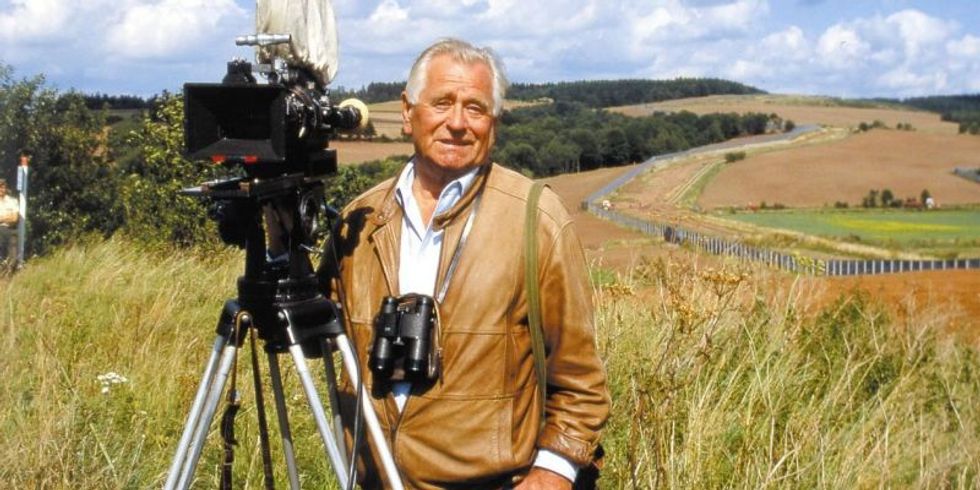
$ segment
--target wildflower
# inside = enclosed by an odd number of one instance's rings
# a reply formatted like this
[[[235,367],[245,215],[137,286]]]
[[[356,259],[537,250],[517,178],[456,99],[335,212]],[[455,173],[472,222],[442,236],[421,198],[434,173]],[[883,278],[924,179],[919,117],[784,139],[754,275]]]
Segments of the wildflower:
[[[113,372],[110,372],[98,375],[97,380],[101,386],[101,393],[105,395],[108,394],[113,385],[128,383],[129,380],[120,374]]]

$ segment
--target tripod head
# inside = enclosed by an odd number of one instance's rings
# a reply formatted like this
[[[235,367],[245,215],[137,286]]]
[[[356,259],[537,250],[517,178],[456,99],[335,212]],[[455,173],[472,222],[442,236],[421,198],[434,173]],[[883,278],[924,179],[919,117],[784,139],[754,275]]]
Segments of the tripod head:
[[[245,310],[249,312],[268,350],[282,352],[293,344],[301,344],[307,357],[321,356],[318,339],[333,336],[344,331],[340,307],[325,297],[319,289],[310,258],[310,252],[321,234],[319,225],[325,213],[336,214],[323,200],[323,180],[306,178],[303,174],[289,174],[269,179],[243,177],[204,183],[199,187],[185,189],[184,193],[204,197],[211,201],[210,216],[217,221],[222,241],[246,249],[244,275],[237,280],[238,298],[227,305],[218,326],[218,334],[225,334],[233,328],[234,312]]]

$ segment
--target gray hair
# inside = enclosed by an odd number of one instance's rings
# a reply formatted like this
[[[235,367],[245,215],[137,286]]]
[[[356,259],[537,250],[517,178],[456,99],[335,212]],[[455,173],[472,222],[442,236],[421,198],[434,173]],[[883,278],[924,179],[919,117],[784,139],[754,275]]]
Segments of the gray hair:
[[[480,63],[487,65],[491,72],[493,96],[493,103],[492,112],[495,117],[501,114],[506,91],[509,84],[503,69],[503,65],[495,53],[488,47],[478,48],[467,42],[453,38],[445,38],[436,42],[421,53],[412,66],[405,89],[409,103],[416,104],[420,94],[427,82],[426,77],[429,64],[432,59],[441,55],[449,55],[456,61],[467,64]]]

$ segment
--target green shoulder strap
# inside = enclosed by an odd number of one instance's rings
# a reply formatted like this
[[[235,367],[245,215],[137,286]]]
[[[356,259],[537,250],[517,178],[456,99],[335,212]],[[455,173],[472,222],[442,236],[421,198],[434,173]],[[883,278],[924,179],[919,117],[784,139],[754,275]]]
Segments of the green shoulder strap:
[[[542,191],[545,186],[542,182],[535,182],[531,188],[528,198],[524,233],[525,249],[525,278],[528,307],[528,320],[531,339],[541,405],[541,426],[545,424],[546,379],[546,357],[543,331],[541,323],[540,296],[538,277],[538,249],[537,240],[538,202]]]

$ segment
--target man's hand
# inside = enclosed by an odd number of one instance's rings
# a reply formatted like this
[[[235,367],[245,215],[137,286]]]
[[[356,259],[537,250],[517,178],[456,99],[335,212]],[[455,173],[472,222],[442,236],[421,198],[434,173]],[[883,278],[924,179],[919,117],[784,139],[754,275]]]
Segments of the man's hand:
[[[526,477],[513,490],[536,490],[540,489],[555,490],[570,490],[572,487],[572,482],[556,473],[544,469],[539,467],[533,467]]]

